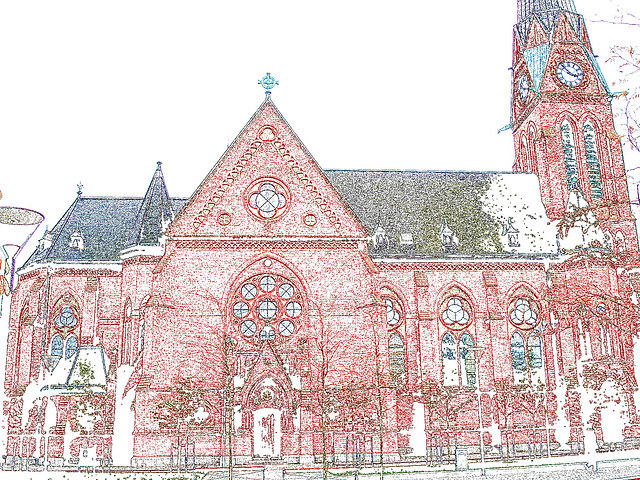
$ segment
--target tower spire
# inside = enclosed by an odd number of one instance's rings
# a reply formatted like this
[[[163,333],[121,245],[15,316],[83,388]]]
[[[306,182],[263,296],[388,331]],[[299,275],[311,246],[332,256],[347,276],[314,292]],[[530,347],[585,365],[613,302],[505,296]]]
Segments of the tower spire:
[[[518,0],[518,23],[528,18],[532,13],[539,12],[544,12],[556,10],[565,10],[573,13],[577,13],[577,11],[573,0]]]

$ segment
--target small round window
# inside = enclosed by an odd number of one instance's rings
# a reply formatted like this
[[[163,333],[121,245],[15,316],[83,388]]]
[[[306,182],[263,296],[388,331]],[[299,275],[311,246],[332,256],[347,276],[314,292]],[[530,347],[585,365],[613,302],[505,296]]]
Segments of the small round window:
[[[288,194],[283,185],[279,182],[272,179],[265,179],[255,183],[250,187],[247,198],[249,209],[257,218],[268,220],[278,218],[284,211],[288,202]]]
[[[70,307],[63,307],[60,313],[56,318],[55,322],[57,327],[61,328],[66,327],[74,327],[77,323],[77,318],[74,313]]]
[[[388,326],[393,328],[397,326],[401,323],[402,319],[401,309],[399,303],[395,299],[389,298],[385,298],[384,302],[386,309],[386,318]]]
[[[452,297],[447,300],[442,311],[441,316],[443,323],[450,328],[458,329],[463,328],[470,323],[470,307],[467,301],[461,297]]]
[[[522,329],[531,329],[535,327],[538,322],[539,313],[537,304],[533,300],[526,298],[518,298],[511,303],[510,320],[516,326]]]
[[[232,316],[236,319],[238,328],[243,337],[247,339],[266,341],[276,341],[283,340],[292,335],[297,331],[300,319],[304,313],[300,294],[290,281],[278,275],[272,274],[262,274],[253,277],[244,282],[238,289],[234,297],[231,309]]]

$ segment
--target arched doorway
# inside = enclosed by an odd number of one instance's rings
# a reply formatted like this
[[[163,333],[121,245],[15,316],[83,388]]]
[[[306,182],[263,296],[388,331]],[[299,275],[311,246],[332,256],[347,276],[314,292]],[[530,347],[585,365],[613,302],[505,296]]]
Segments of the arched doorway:
[[[282,435],[281,422],[281,411],[274,408],[261,408],[253,411],[253,456],[260,456],[276,457],[280,456],[281,439]]]

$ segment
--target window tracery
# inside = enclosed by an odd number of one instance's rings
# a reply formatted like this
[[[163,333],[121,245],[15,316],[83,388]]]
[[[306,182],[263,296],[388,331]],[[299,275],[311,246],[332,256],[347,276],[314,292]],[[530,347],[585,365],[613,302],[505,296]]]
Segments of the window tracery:
[[[59,300],[54,309],[53,320],[50,325],[49,334],[51,339],[49,345],[49,352],[54,356],[64,357],[66,359],[73,357],[79,349],[78,335],[80,324],[77,312],[77,307],[74,299],[68,295]]]
[[[261,274],[250,278],[241,285],[234,296],[234,302],[231,309],[231,313],[238,323],[238,328],[242,336],[248,340],[275,341],[283,340],[295,333],[303,311],[301,295],[289,280],[278,275],[272,274]]]
[[[457,342],[455,337],[451,332],[447,332],[443,337],[441,342],[442,352],[443,382],[445,386],[475,386],[477,383],[477,374],[476,347],[472,337],[468,332],[464,332]]]
[[[461,329],[467,326],[471,320],[471,309],[468,301],[464,297],[457,295],[450,297],[443,303],[441,310],[441,319],[446,326],[453,329]]]

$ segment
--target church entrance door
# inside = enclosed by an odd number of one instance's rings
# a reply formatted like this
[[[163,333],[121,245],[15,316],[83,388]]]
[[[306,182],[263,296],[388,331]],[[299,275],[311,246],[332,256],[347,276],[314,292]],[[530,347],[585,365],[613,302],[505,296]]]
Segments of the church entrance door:
[[[253,454],[256,456],[263,456],[276,457],[280,455],[281,437],[281,411],[273,408],[262,408],[254,411],[254,426],[253,430],[254,434],[254,443]]]

